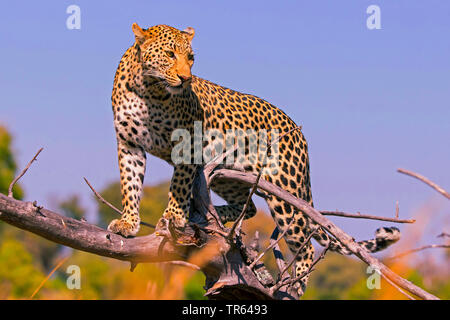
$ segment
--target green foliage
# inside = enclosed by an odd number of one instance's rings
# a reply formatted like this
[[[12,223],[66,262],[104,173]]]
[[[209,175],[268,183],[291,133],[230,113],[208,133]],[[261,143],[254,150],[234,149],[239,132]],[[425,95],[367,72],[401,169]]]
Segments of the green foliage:
[[[80,199],[78,195],[72,195],[65,200],[60,203],[59,206],[63,213],[68,217],[70,217],[79,220],[84,217],[86,211],[82,206],[80,202]]]
[[[362,277],[362,278],[349,288],[345,294],[346,299],[353,300],[370,300],[373,298],[373,294],[374,294],[373,290],[369,290],[367,286],[367,277]]]
[[[74,299],[107,299],[108,295],[106,287],[111,281],[112,266],[108,262],[108,260],[102,258],[85,252],[76,251],[65,265],[62,271],[65,271],[69,265],[76,265],[80,267],[81,275],[81,290],[71,290],[71,293],[75,295]],[[65,272],[62,276],[66,277]]]
[[[333,300],[342,299],[347,299],[346,293],[358,283],[359,283],[361,278],[365,279],[364,266],[361,262],[354,259],[331,252],[328,252],[324,260],[320,261],[315,270],[311,274],[307,289],[303,299]],[[369,289],[364,285],[365,290]]]
[[[444,300],[450,300],[450,281],[441,281],[437,280],[430,292]]]
[[[14,179],[17,167],[11,147],[12,137],[4,127],[0,126],[0,193],[6,194],[9,186],[13,179]],[[23,199],[23,190],[16,184],[13,190],[14,197],[17,199]]]
[[[33,292],[38,286],[44,277],[43,273],[34,266],[32,256],[26,249],[23,244],[15,240],[12,239],[8,240],[2,241],[0,248],[0,288],[5,292],[10,292],[8,298],[23,298],[30,297]]]
[[[205,281],[205,277],[203,273],[201,272],[196,272],[194,276],[189,280],[184,289],[184,291],[185,299],[192,300],[204,300],[208,299],[204,296],[205,291],[203,288]]]

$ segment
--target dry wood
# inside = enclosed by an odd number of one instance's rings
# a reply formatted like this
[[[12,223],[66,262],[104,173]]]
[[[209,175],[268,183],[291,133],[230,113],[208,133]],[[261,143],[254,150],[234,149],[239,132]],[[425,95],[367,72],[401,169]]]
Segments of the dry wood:
[[[446,249],[450,248],[450,245],[444,244],[433,244],[429,245],[421,246],[421,247],[406,251],[396,255],[388,258],[389,259],[397,259],[405,256],[414,253],[428,249],[437,248],[442,248]]]
[[[356,256],[369,265],[379,270],[393,282],[402,288],[424,299],[438,299],[438,298],[413,284],[409,281],[400,277],[382,263],[370,255],[368,251],[355,242],[353,238],[347,234],[324,216],[318,211],[309,205],[306,201],[299,199],[282,189],[262,179],[258,184],[259,188],[269,193],[274,195],[300,210],[316,223],[320,225],[332,235],[343,245]],[[249,174],[227,169],[219,169],[213,174],[214,178],[229,179],[240,181],[244,183],[253,184],[256,180],[255,175]]]
[[[125,238],[85,222],[66,217],[29,202],[20,201],[0,194],[0,219],[14,226],[34,233],[54,242],[80,250],[107,257],[131,262],[131,270],[140,262],[186,262],[191,255],[212,243],[218,246],[217,255],[205,264],[199,267],[206,276],[206,295],[211,299],[223,299],[236,298],[236,294],[242,299],[294,299],[299,298],[289,288],[301,278],[280,277],[276,283],[263,264],[256,265],[257,261],[271,248],[278,250],[278,229],[274,231],[269,248],[258,256],[255,246],[245,247],[237,236],[230,244],[229,238],[230,230],[223,227],[211,201],[209,191],[209,183],[217,178],[240,181],[274,195],[298,209],[319,225],[359,258],[381,272],[383,276],[399,287],[423,299],[438,299],[432,295],[397,275],[371,255],[352,238],[304,201],[253,174],[229,169],[216,169],[218,160],[199,171],[194,183],[193,192],[193,204],[188,225],[183,233],[176,235],[176,242],[170,238],[173,234],[169,227],[168,237],[161,237],[154,234],[135,238]],[[275,258],[282,276],[286,266],[281,253]],[[312,267],[326,254],[327,247],[307,272],[313,271]],[[24,170],[14,183],[27,171]],[[31,165],[37,154],[26,168]]]
[[[13,188],[14,186],[17,182],[27,171],[33,162],[36,161],[37,157],[41,152],[43,149],[44,148],[40,148],[32,159],[19,175],[14,179],[13,180],[9,186],[8,191],[8,197],[13,197]]]
[[[435,183],[423,176],[417,173],[404,169],[401,168],[397,170],[400,173],[405,174],[415,178],[423,182],[431,187],[448,199],[450,199],[450,193]]]
[[[363,214],[357,213],[355,214],[342,212],[340,211],[322,211],[321,209],[320,213],[324,215],[326,215],[344,217],[362,219],[378,220],[382,221],[386,221],[398,223],[413,223],[417,221],[414,219],[398,219],[398,215],[396,213],[396,218],[391,218],[372,215]]]
[[[109,202],[102,197],[93,187],[85,177],[82,179],[84,179],[86,183],[90,188],[98,199],[104,204],[120,215],[122,215],[122,211],[118,209]],[[140,221],[140,224],[146,226],[150,228],[155,228],[155,225],[147,223],[143,221]]]

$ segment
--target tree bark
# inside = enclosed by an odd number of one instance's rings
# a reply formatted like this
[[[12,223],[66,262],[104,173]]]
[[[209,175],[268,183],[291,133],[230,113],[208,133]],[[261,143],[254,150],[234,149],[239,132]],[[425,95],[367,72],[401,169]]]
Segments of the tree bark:
[[[379,261],[373,257],[351,237],[306,202],[295,197],[286,191],[264,180],[259,180],[255,174],[227,169],[214,169],[216,163],[204,170],[200,170],[194,183],[192,207],[188,225],[182,233],[173,229],[157,230],[163,236],[151,235],[133,238],[125,238],[85,222],[70,218],[40,207],[35,203],[20,201],[0,194],[0,219],[14,226],[34,233],[51,241],[80,250],[103,256],[130,262],[133,268],[137,263],[150,262],[187,261],[191,255],[199,251],[208,244],[213,243],[217,244],[217,255],[199,267],[206,276],[206,295],[211,299],[227,299],[231,298],[248,299],[297,299],[298,297],[290,285],[280,285],[280,281],[288,283],[285,278],[275,281],[262,263],[252,263],[258,255],[256,246],[246,247],[242,242],[235,225],[230,229],[223,227],[211,202],[208,185],[212,180],[217,178],[234,180],[255,186],[282,199],[307,215],[364,262],[372,266],[396,285],[423,299],[438,299],[438,298],[400,277]],[[281,259],[277,256],[277,263]]]

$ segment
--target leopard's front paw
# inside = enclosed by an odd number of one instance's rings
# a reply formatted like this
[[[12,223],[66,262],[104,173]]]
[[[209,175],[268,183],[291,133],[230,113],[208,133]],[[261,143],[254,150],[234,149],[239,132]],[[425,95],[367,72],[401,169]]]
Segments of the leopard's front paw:
[[[175,227],[175,228],[180,230],[184,230],[185,226],[186,226],[187,220],[182,216],[176,216],[171,220]]]
[[[157,223],[155,227],[155,234],[158,236],[166,236],[166,237],[170,235],[169,226],[169,220],[163,217],[161,217]]]
[[[107,229],[111,232],[122,235],[122,236],[127,237],[134,236],[138,233],[139,229],[140,226],[138,222],[132,223],[130,223],[126,220],[122,218],[123,219],[114,219],[109,225]]]
[[[184,230],[185,227],[187,222],[185,217],[183,213],[175,213],[168,210],[166,210],[163,215],[163,218],[170,222],[176,229],[180,230]]]

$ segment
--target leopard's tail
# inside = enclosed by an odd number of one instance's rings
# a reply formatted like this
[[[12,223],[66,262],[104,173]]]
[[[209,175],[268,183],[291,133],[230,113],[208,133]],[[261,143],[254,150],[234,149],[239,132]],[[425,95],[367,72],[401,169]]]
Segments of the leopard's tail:
[[[376,230],[375,235],[375,239],[367,240],[363,241],[359,241],[358,244],[362,246],[372,253],[380,251],[386,248],[396,242],[400,239],[401,234],[399,229],[395,227],[383,227]],[[329,249],[344,255],[350,255],[353,253],[350,251],[335,239],[329,238],[331,237],[320,228],[319,231],[312,237],[320,244],[325,247],[329,245]]]

